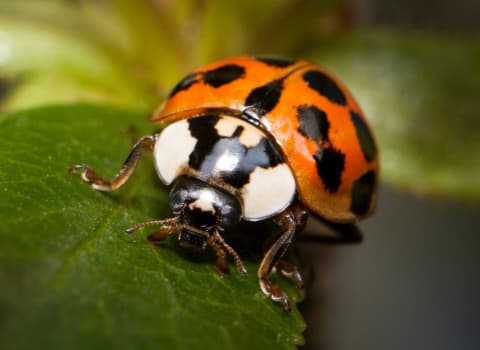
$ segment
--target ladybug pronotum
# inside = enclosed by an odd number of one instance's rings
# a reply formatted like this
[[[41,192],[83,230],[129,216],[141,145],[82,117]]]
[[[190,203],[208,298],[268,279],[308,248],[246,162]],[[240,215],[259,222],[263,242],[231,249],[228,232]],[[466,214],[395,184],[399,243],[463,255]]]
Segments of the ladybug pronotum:
[[[272,220],[282,227],[283,231],[265,253],[258,270],[259,285],[263,293],[289,310],[288,295],[268,279],[274,267],[301,286],[302,278],[295,266],[285,261],[283,257],[295,234],[304,229],[309,212],[336,227],[347,226],[372,213],[375,206],[378,171],[378,155],[374,138],[357,103],[343,85],[321,68],[307,61],[274,58],[238,57],[213,63],[189,74],[174,87],[165,103],[150,117],[153,122],[169,123],[164,129],[154,135],[143,137],[134,147],[121,169],[112,181],[106,181],[93,169],[85,165],[72,165],[71,169],[80,171],[83,180],[99,191],[111,191],[120,188],[130,177],[145,149],[153,150],[156,172],[163,183],[171,186],[170,198],[171,218],[140,223],[127,230],[128,234],[148,225],[158,225],[159,229],[149,236],[150,242],[161,243],[168,234],[177,234],[182,245],[213,251],[216,256],[216,266],[220,272],[228,273],[228,254],[232,257],[239,272],[245,274],[246,270],[239,255],[224,239],[230,229],[242,222],[254,222]]]

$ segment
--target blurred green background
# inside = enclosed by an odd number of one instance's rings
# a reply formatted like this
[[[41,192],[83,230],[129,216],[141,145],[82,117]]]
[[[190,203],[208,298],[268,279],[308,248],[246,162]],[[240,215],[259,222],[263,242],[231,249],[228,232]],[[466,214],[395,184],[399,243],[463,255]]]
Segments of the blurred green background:
[[[172,86],[190,70],[216,59],[243,54],[258,54],[306,58],[327,68],[350,88],[372,125],[378,140],[381,158],[382,177],[377,214],[362,225],[366,238],[363,245],[352,247],[325,247],[299,246],[308,265],[313,265],[313,279],[302,308],[307,324],[306,349],[479,349],[480,341],[475,325],[480,321],[478,231],[480,183],[480,3],[476,1],[419,0],[397,1],[367,0],[185,1],[153,0],[149,1],[105,0],[38,1],[32,0],[12,1],[0,0],[0,111],[7,113],[48,105],[71,105],[79,102],[132,110],[143,116],[159,105]]]

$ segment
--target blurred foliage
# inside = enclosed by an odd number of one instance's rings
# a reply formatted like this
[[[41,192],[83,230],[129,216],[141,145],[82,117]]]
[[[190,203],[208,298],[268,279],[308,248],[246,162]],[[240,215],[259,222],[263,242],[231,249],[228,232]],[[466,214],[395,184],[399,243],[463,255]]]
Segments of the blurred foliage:
[[[153,288],[167,288],[148,271],[156,264],[150,259],[170,260],[157,269],[165,278],[179,264],[199,280],[197,288],[213,283],[224,289],[229,282],[239,288],[237,296],[244,306],[255,283],[251,275],[246,281],[234,277],[226,282],[210,275],[210,266],[197,265],[168,252],[145,247],[145,262],[137,258],[135,250],[119,248],[121,265],[130,259],[143,266],[134,269],[139,286],[130,286],[124,274],[114,267],[114,251],[105,243],[121,245],[124,240],[116,241],[116,233],[135,220],[142,221],[164,212],[165,190],[153,195],[153,174],[147,175],[149,184],[144,191],[137,186],[125,195],[109,196],[97,193],[61,175],[68,162],[81,160],[104,169],[116,169],[129,147],[115,136],[131,124],[148,134],[154,128],[146,122],[146,114],[160,104],[171,87],[190,70],[216,59],[243,54],[267,54],[305,58],[325,66],[350,87],[372,124],[379,143],[383,181],[418,193],[478,201],[480,197],[480,119],[477,114],[480,109],[480,41],[476,38],[457,38],[352,26],[349,2],[340,0],[212,1],[164,0],[139,1],[117,0],[82,0],[16,1],[0,0],[0,111],[7,112],[0,116],[3,158],[9,160],[0,169],[0,188],[9,197],[0,206],[1,262],[0,279],[5,287],[0,305],[0,322],[3,334],[13,334],[9,341],[21,338],[22,318],[26,319],[28,329],[60,319],[67,320],[74,314],[82,321],[69,335],[62,324],[53,324],[60,343],[50,345],[64,348],[83,336],[97,332],[100,347],[108,346],[108,335],[128,332],[125,315],[115,304],[126,306],[136,290],[147,299],[135,299],[128,311],[129,316],[141,311],[137,336],[158,334],[146,320],[159,327],[170,321],[171,335],[132,344],[120,340],[114,345],[149,346],[154,342],[161,344],[177,331],[198,330],[193,336],[214,337],[188,314],[213,307],[220,323],[225,324],[222,348],[252,347],[250,343],[236,341],[232,335],[246,324],[259,333],[267,348],[277,341],[290,348],[301,341],[301,320],[297,313],[289,320],[272,305],[263,303],[249,314],[238,305],[217,304],[211,299],[193,303],[173,301],[167,289],[164,296],[168,302],[158,301],[150,311],[148,305]],[[176,320],[161,318],[173,315],[160,312],[163,307],[172,307],[173,302],[183,311]],[[184,284],[190,276],[184,273],[177,284],[180,295],[189,289],[195,295],[194,283]],[[254,312],[274,318],[271,325],[256,326]],[[31,339],[44,340],[49,330],[40,327]],[[118,281],[130,292],[112,296]],[[105,278],[93,273],[98,261],[108,265],[101,268]],[[77,106],[76,102],[115,106],[106,108]],[[82,237],[89,232],[97,232],[99,227],[106,232],[100,237]],[[53,277],[61,264],[68,264],[60,279]],[[48,293],[30,298],[26,293],[31,289]],[[28,109],[48,104],[65,104],[57,108]],[[240,324],[227,315],[241,315]],[[53,181],[59,189],[50,188],[45,180]],[[86,289],[102,280],[97,289]],[[133,198],[138,207],[126,203]],[[91,316],[81,309],[86,304]],[[117,330],[118,320],[126,321]],[[54,288],[44,284],[54,280]],[[108,259],[100,256],[104,248]],[[32,214],[28,221],[22,213]],[[69,230],[68,238],[63,231],[66,226]],[[68,313],[60,311],[67,305]]]

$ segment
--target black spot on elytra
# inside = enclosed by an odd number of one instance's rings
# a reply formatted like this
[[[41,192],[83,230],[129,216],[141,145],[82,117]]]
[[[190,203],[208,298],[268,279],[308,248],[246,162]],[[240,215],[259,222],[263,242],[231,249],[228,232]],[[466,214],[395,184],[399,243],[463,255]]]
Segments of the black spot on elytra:
[[[241,77],[245,74],[245,69],[240,66],[231,64],[233,65],[227,65],[202,73],[190,73],[179,82],[172,90],[169,95],[170,98],[179,92],[185,90],[189,88],[194,84],[198,82],[202,79],[206,84],[216,88],[229,83],[236,80]]]
[[[283,80],[274,80],[264,85],[259,87],[258,87],[251,91],[246,100],[244,104],[248,107],[254,107],[257,109],[259,117],[260,117],[271,111],[278,104],[283,88]]]
[[[376,173],[371,170],[364,174],[356,180],[353,184],[352,193],[352,201],[350,206],[350,210],[355,214],[361,216],[367,214],[370,210],[372,198],[376,188]]]
[[[303,79],[310,87],[321,95],[327,97],[330,101],[340,105],[346,105],[346,100],[345,96],[342,91],[334,81],[329,77],[323,73],[319,71],[313,70],[309,70],[303,74]]]
[[[198,76],[196,73],[192,73],[190,74],[189,74],[180,81],[172,90],[169,95],[170,98],[177,94],[177,93],[181,91],[186,90],[192,85],[197,82],[198,82]]]
[[[316,163],[317,171],[323,182],[327,191],[334,193],[337,191],[341,184],[341,177],[344,169],[345,163],[345,155],[341,152],[333,148],[325,148],[320,150],[313,156]]]
[[[294,64],[297,60],[287,58],[275,57],[258,57],[254,56],[253,58],[266,64],[269,65],[282,68],[287,67]]]
[[[320,142],[328,138],[328,132],[330,125],[326,113],[321,110],[315,106],[309,106],[306,105],[298,107],[297,112],[298,119],[300,124],[298,129],[300,133],[310,139],[315,141]]]
[[[200,175],[201,179],[205,181],[212,177],[218,178],[236,188],[241,188],[248,183],[250,175],[255,168],[260,167],[264,168],[273,167],[283,162],[282,156],[271,142],[266,138],[262,138],[258,144],[252,147],[247,147],[241,143],[239,139],[244,131],[247,132],[243,127],[238,127],[232,135],[227,137],[221,136],[217,133],[215,126],[220,118],[219,116],[207,116],[203,117],[193,118],[188,120],[190,133],[197,141],[189,159],[189,166],[198,171]],[[225,156],[230,165],[225,169],[219,168],[218,160]]]
[[[230,65],[226,65],[203,73],[203,79],[205,83],[211,86],[216,88],[234,81],[244,76],[245,72],[244,67],[237,65],[232,64]]]
[[[363,153],[365,158],[368,162],[372,161],[375,157],[377,152],[375,142],[371,133],[368,127],[362,117],[351,110],[350,115],[353,123],[355,127],[356,133],[358,139]]]

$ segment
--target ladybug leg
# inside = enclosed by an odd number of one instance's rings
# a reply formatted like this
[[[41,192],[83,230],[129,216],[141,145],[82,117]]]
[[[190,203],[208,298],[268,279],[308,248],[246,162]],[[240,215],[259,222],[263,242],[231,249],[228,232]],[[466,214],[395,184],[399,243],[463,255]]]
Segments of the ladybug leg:
[[[147,238],[149,242],[155,245],[158,245],[164,243],[168,234],[172,233],[176,233],[170,230],[160,229],[149,234]]]
[[[169,219],[148,221],[146,222],[137,224],[134,226],[126,230],[126,234],[130,234],[145,226],[159,225],[161,228],[155,231],[148,236],[149,241],[154,244],[160,244],[164,242],[168,234],[173,233],[178,234],[181,228],[179,217],[174,217]]]
[[[215,253],[217,258],[215,264],[217,271],[220,275],[224,276],[229,274],[229,269],[227,257],[227,252],[220,245],[216,243],[212,245],[212,249],[213,249]]]
[[[280,259],[277,263],[276,268],[280,271],[282,275],[294,281],[295,284],[297,288],[303,288],[304,286],[304,281],[302,276],[300,272],[297,267],[293,264],[289,262],[284,259]]]
[[[83,181],[91,184],[92,188],[101,191],[111,191],[120,188],[129,178],[135,169],[142,154],[145,149],[152,149],[155,142],[155,136],[145,136],[137,142],[121,168],[112,181],[110,182],[104,179],[93,169],[87,165],[77,164],[70,165],[69,171],[81,171],[80,175]]]
[[[276,267],[280,272],[284,276],[292,280],[295,284],[297,288],[304,288],[304,281],[302,276],[297,266],[283,258],[282,258],[277,261]],[[303,231],[306,226],[308,217],[308,211],[301,204],[297,203],[292,207],[293,212],[295,216],[296,226],[296,233]]]
[[[304,206],[297,202],[292,207],[293,212],[295,216],[296,226],[296,233],[300,232],[304,230],[306,226],[308,218],[308,212],[305,208]]]
[[[229,245],[225,241],[218,231],[216,231],[208,238],[210,239],[208,243],[214,250],[217,256],[216,266],[220,273],[228,271],[227,253],[231,255],[233,258],[237,268],[240,274],[245,275],[248,273],[240,257],[234,249]]]
[[[277,264],[289,246],[296,231],[297,227],[296,217],[294,213],[294,209],[288,209],[281,214],[275,221],[286,229],[274,243],[266,253],[261,263],[258,271],[258,275],[260,287],[263,293],[274,301],[282,303],[285,311],[289,311],[290,307],[288,297],[285,292],[276,285],[271,282],[268,278],[272,270]]]
[[[297,288],[304,288],[304,281],[302,275],[296,265],[290,262],[286,259],[283,256],[276,264],[272,270],[277,270],[284,276],[294,282]],[[292,210],[295,217],[296,223],[296,233],[302,232],[306,225],[308,217],[308,211],[299,203],[297,203],[292,206]],[[264,249],[264,253],[267,252],[274,242],[274,237],[270,237],[266,242]]]

